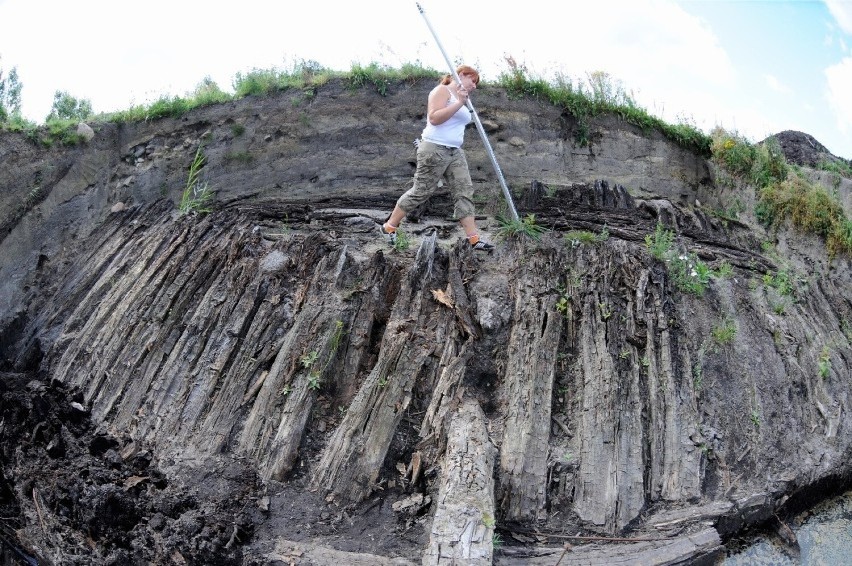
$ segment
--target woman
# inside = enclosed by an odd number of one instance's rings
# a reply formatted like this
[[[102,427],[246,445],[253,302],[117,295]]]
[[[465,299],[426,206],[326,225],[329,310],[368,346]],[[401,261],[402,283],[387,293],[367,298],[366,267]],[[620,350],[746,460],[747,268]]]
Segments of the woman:
[[[460,85],[448,73],[428,96],[427,121],[417,148],[417,163],[413,186],[399,198],[389,218],[381,227],[381,231],[391,244],[395,244],[397,228],[407,213],[426,201],[435,191],[441,178],[446,179],[454,200],[454,218],[459,221],[465,232],[469,243],[474,250],[491,252],[495,247],[480,238],[474,218],[473,187],[464,151],[462,149],[465,126],[472,121],[471,111],[465,106],[470,92],[476,89],[479,79],[479,73],[470,66],[462,65],[457,68]]]

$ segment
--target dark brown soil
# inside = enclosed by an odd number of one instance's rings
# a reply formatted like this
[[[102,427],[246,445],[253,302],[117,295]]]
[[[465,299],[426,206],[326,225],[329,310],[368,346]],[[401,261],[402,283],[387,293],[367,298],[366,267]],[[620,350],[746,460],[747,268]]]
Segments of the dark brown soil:
[[[2,564],[147,564],[152,563],[241,564],[240,543],[249,540],[260,515],[250,496],[256,488],[255,479],[248,470],[235,465],[224,470],[210,470],[209,493],[199,494],[185,491],[176,481],[167,479],[157,468],[150,452],[94,430],[82,403],[82,396],[65,390],[60,382],[43,382],[37,375],[0,373],[0,542],[2,546]],[[24,524],[24,514],[34,509],[47,535],[44,540],[63,541],[52,548],[28,548],[17,532]]]
[[[45,382],[36,374],[0,373],[0,564],[6,566],[24,564],[200,564],[209,565],[264,564],[263,548],[246,548],[256,539],[302,541],[322,539],[326,545],[344,551],[395,556],[412,556],[426,543],[426,507],[406,513],[393,512],[392,503],[405,495],[391,487],[357,506],[339,506],[305,489],[297,472],[289,483],[275,483],[262,488],[250,467],[232,459],[216,465],[188,468],[185,476],[167,478],[150,452],[122,439],[95,430],[82,404],[82,394],[70,392],[59,381]],[[34,508],[46,533],[44,540],[63,541],[50,548],[34,548],[21,529]]]

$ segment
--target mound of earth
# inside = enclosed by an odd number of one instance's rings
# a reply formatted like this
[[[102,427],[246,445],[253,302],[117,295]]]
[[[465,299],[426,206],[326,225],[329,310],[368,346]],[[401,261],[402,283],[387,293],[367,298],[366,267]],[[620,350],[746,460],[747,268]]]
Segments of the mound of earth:
[[[823,145],[812,136],[806,133],[790,130],[786,130],[774,135],[781,147],[781,149],[788,163],[815,168],[822,162],[831,161],[847,161],[834,155]]]

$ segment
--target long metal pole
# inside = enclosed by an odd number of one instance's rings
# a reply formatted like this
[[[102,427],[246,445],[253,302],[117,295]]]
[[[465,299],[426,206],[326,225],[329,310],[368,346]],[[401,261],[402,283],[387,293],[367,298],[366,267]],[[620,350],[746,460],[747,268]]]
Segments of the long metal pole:
[[[469,97],[466,104],[474,119],[476,127],[479,133],[499,180],[504,195],[507,202],[512,220],[518,221],[519,217],[514,204],[512,197],[494,153],[478,115]],[[461,86],[461,81],[455,68],[450,60],[429,20],[419,2],[416,2],[417,7],[434,38],[456,82]]]

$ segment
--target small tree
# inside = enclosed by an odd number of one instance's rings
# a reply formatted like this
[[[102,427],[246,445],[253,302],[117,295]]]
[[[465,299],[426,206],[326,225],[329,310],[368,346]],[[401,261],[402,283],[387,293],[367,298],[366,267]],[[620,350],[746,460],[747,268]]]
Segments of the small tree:
[[[93,114],[91,102],[87,99],[78,99],[66,92],[56,90],[54,97],[54,101],[51,110],[46,119],[48,121],[60,119],[77,120],[84,120]]]
[[[10,117],[19,116],[21,111],[21,93],[22,85],[19,80],[16,66],[12,68],[4,78],[4,73],[2,67],[0,67],[0,122],[4,122]]]

